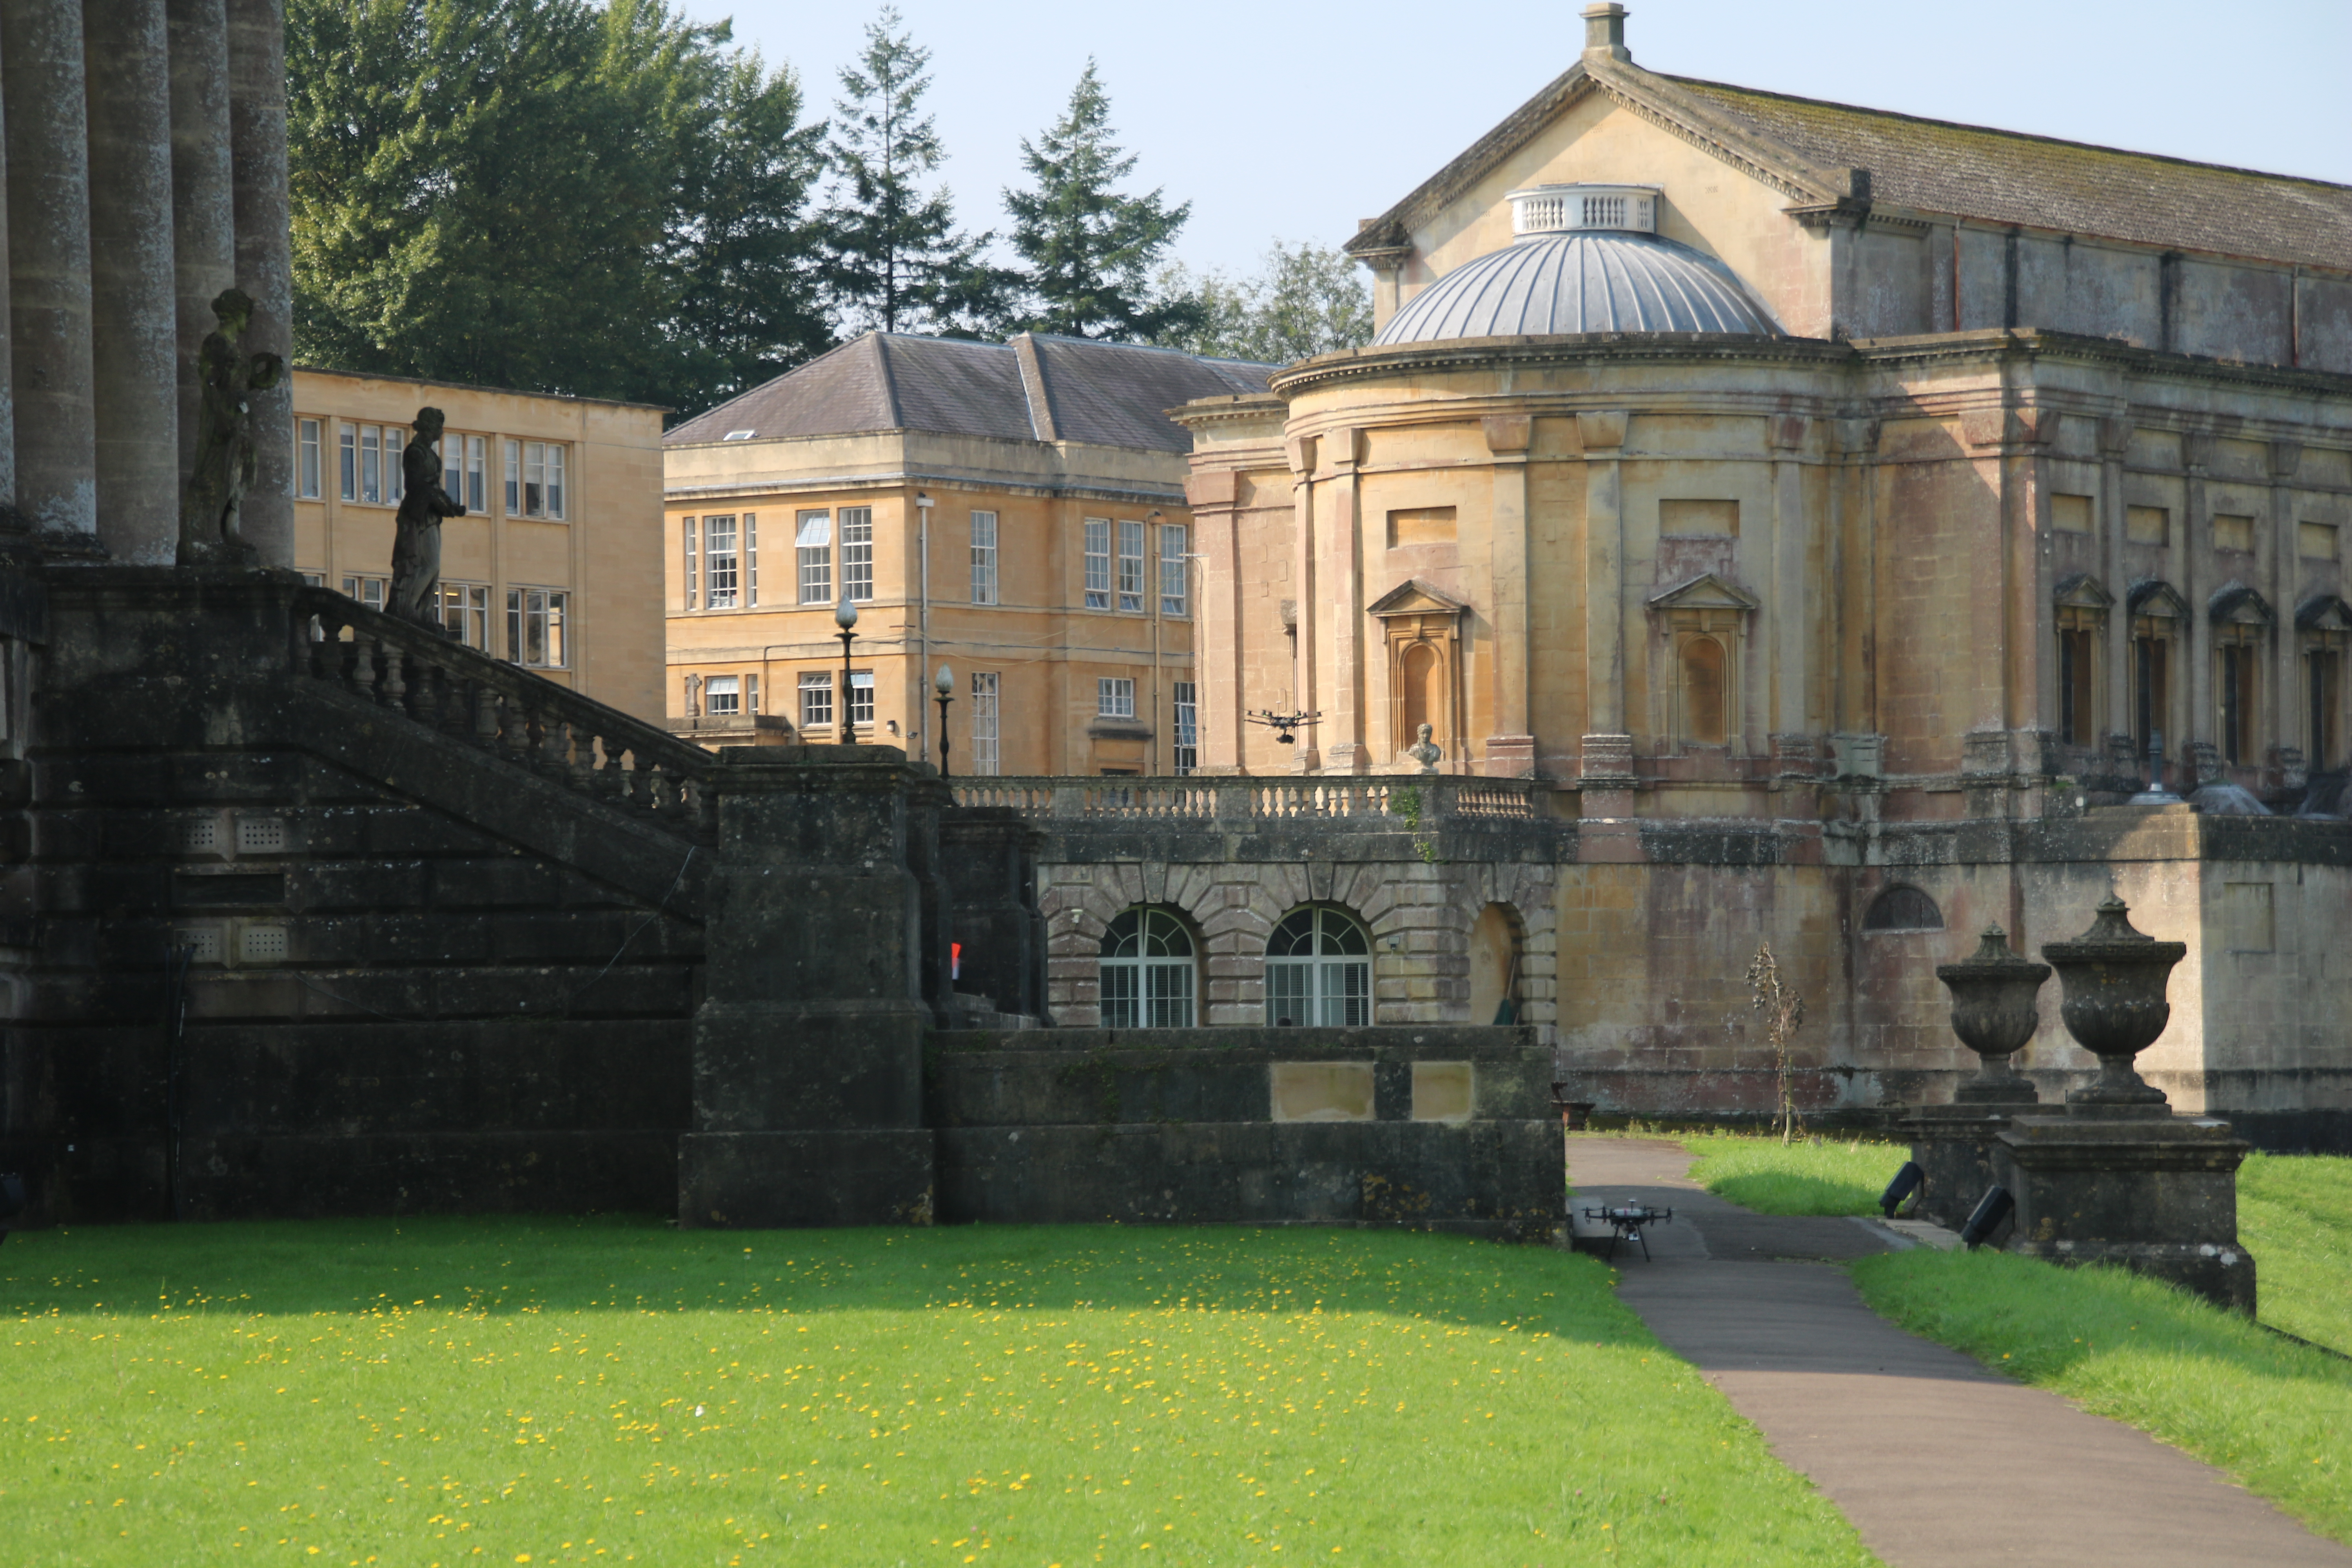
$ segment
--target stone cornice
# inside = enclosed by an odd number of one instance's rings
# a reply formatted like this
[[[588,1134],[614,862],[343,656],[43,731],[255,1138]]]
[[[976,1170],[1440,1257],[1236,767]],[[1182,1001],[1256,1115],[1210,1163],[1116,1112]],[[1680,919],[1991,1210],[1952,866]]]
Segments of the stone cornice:
[[[692,485],[665,484],[665,504],[673,507],[699,505],[715,500],[736,500],[772,496],[788,505],[794,497],[814,491],[899,489],[910,485],[931,485],[965,490],[1160,505],[1183,505],[1181,484],[1166,487],[1093,484],[1056,484],[942,470],[907,469],[895,472],[795,477],[775,481],[748,480]]]
[[[1853,363],[1856,358],[1849,345],[1824,340],[1692,333],[1597,333],[1552,336],[1475,339],[1352,350],[1307,360],[1271,377],[1271,392],[1286,400],[1300,392],[1339,381],[1504,366],[1602,362],[1778,364],[1825,368]]]
[[[1983,329],[1960,332],[1895,338],[1851,340],[1850,345],[1864,363],[1878,367],[1993,359],[2048,359],[2109,365],[2138,375],[2282,391],[2352,400],[2352,374],[2289,367],[2236,363],[2178,353],[2148,349],[2114,340],[2032,329]]]

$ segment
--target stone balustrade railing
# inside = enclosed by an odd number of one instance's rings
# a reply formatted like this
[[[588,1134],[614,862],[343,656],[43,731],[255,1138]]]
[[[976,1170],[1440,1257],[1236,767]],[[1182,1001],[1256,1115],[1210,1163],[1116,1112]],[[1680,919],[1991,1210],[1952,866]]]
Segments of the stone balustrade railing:
[[[291,667],[296,676],[320,679],[598,800],[645,816],[691,839],[709,842],[715,833],[715,799],[705,784],[717,761],[709,752],[515,665],[361,605],[324,588],[306,587],[297,595],[289,632]]]
[[[1538,785],[1524,781],[1398,776],[1269,778],[1243,776],[1159,778],[1029,776],[950,779],[958,805],[1010,808],[1027,817],[1069,820],[1286,821],[1328,820],[1404,825],[1447,817],[1529,821],[1545,815]]]

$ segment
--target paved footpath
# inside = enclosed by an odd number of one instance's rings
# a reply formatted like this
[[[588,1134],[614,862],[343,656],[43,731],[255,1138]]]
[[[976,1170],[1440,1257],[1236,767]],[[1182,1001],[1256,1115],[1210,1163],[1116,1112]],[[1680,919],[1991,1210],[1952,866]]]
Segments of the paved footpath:
[[[1619,1250],[1620,1297],[1761,1429],[1778,1458],[1811,1479],[1853,1521],[1871,1549],[1895,1568],[2046,1564],[2055,1568],[2212,1568],[2238,1564],[2352,1568],[2352,1549],[2324,1540],[2199,1461],[2141,1433],[1990,1373],[1973,1359],[1904,1332],[1866,1308],[1843,1272],[1821,1262],[1888,1249],[1884,1237],[1856,1220],[1760,1216],[1698,1189],[1685,1175],[1690,1157],[1671,1142],[1575,1138],[1569,1142],[1576,1206],[1640,1199],[1675,1207],[1674,1222],[1650,1228],[1651,1262]]]

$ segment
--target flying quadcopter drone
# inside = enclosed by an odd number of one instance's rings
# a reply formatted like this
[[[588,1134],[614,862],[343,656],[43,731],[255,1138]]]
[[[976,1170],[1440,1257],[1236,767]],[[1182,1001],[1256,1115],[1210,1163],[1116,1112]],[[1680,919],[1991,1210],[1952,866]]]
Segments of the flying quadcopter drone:
[[[1313,727],[1319,720],[1319,712],[1307,712],[1286,714],[1266,710],[1250,710],[1244,715],[1247,721],[1274,729],[1277,743],[1287,745],[1296,744],[1296,730]]]

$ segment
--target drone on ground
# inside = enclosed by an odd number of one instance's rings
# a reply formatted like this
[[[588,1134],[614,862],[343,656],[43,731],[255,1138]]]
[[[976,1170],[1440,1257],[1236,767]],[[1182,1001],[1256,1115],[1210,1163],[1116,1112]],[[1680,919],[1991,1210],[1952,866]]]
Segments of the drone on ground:
[[[1303,728],[1312,728],[1319,720],[1319,712],[1277,713],[1271,710],[1254,710],[1245,712],[1247,721],[1274,729],[1277,743],[1287,745],[1296,744],[1295,731]]]

